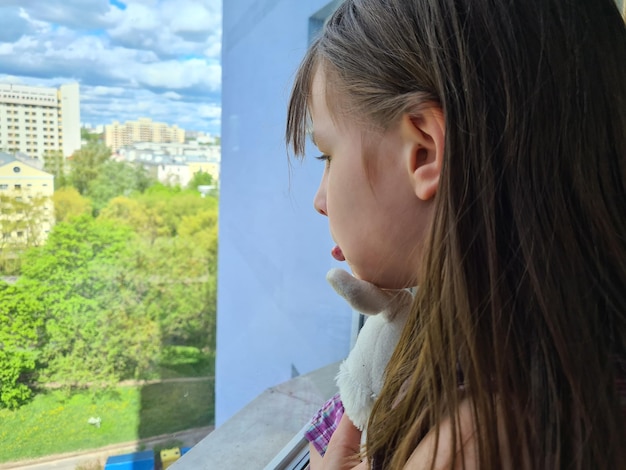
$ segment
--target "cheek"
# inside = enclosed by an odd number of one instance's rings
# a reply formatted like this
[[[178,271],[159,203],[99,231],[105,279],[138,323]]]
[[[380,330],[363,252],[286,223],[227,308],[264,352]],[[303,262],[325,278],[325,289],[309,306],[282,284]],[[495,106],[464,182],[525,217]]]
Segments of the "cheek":
[[[351,252],[350,248],[354,249],[354,232],[358,230],[361,225],[360,219],[364,213],[363,208],[359,202],[359,198],[355,188],[345,181],[330,177],[326,193],[326,204],[329,227],[334,240],[344,249],[344,248]]]
[[[336,222],[347,218],[351,219],[355,219],[362,216],[365,208],[362,202],[364,197],[363,189],[353,177],[342,178],[338,171],[334,174],[329,175],[328,182],[326,189],[326,200],[329,218],[333,218]]]

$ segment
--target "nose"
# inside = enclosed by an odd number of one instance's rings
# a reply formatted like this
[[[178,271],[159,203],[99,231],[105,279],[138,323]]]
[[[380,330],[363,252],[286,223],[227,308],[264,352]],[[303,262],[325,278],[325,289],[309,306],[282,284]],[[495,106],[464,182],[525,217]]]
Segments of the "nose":
[[[316,211],[322,215],[327,216],[326,195],[327,177],[327,173],[325,170],[323,176],[317,191],[314,198],[314,207]]]

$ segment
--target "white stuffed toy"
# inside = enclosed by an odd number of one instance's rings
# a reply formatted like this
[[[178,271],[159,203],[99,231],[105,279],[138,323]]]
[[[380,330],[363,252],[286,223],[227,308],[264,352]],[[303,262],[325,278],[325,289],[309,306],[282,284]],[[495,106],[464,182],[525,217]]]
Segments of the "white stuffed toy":
[[[383,385],[385,368],[396,346],[409,313],[413,296],[407,289],[393,290],[384,290],[366,281],[360,280],[341,269],[331,269],[326,276],[328,281],[337,293],[347,300],[352,307],[359,312],[369,316],[359,334],[354,347],[341,365],[336,379],[345,412],[356,427],[363,432],[367,424],[373,404]]]

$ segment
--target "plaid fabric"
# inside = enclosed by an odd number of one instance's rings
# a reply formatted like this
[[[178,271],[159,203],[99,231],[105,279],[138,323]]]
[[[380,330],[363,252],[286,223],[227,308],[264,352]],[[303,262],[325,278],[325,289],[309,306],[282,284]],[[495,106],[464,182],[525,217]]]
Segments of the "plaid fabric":
[[[344,413],[344,407],[338,394],[336,394],[322,406],[322,407],[314,416],[311,421],[310,426],[305,433],[305,438],[311,443],[321,456],[324,456],[330,440],[340,421]]]

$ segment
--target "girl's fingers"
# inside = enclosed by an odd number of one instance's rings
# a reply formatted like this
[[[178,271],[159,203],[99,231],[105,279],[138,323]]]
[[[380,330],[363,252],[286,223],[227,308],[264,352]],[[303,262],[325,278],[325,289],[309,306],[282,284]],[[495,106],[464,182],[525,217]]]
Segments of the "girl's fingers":
[[[367,468],[366,462],[361,462],[360,450],[361,432],[357,429],[345,414],[341,420],[331,439],[326,453],[323,459],[323,470],[353,470],[355,468],[359,470]]]

